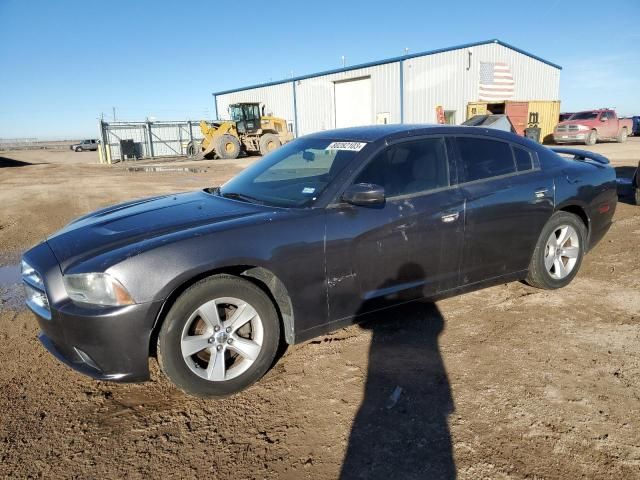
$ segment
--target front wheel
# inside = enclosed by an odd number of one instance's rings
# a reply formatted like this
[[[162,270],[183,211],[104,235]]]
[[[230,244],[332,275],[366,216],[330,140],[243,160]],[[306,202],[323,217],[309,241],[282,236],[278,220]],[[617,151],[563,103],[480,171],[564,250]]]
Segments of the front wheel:
[[[586,146],[587,145],[591,146],[596,144],[598,135],[596,130],[591,130],[587,136],[586,137],[584,142]]]
[[[261,137],[259,142],[261,155],[263,156],[273,151],[281,146],[281,142],[279,137],[274,134],[268,133]]]
[[[82,152],[83,149],[80,147],[76,147],[75,150],[75,152]]]
[[[214,139],[215,151],[218,157],[222,159],[235,159],[239,157],[240,151],[240,143],[238,139],[234,136],[229,134],[224,134]]]
[[[244,279],[228,275],[214,275],[197,283],[185,291],[177,300],[167,315],[158,336],[158,360],[163,371],[172,382],[186,393],[200,397],[222,397],[236,393],[251,385],[265,374],[272,364],[277,353],[280,339],[280,325],[277,313],[271,300],[259,287]]]
[[[568,285],[576,275],[580,267],[586,246],[587,236],[587,231],[582,219],[571,213],[560,211],[552,215],[542,231],[530,262],[529,269],[526,281],[529,285],[543,289],[556,289]]]

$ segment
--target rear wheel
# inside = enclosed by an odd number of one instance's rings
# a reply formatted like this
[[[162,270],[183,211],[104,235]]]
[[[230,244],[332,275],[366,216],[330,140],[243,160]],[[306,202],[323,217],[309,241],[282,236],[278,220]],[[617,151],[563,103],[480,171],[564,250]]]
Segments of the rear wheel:
[[[596,130],[591,130],[587,136],[586,135],[585,142],[584,140],[585,145],[594,145],[597,143],[597,139],[598,135]]]
[[[579,217],[567,212],[560,211],[555,213],[549,220],[542,231],[530,262],[528,274],[526,280],[529,285],[544,289],[556,289],[568,285],[576,275],[580,267],[586,246],[587,232],[585,225]]]
[[[263,156],[267,154],[281,146],[281,142],[278,136],[274,134],[266,134],[260,138],[260,152]]]
[[[238,139],[234,136],[229,134],[224,134],[214,140],[215,144],[215,151],[218,157],[224,159],[235,159],[239,157],[240,151],[240,143]]]
[[[623,143],[626,142],[628,135],[627,129],[626,128],[622,128],[617,138],[617,142],[619,143]]]
[[[167,315],[158,338],[158,360],[163,371],[172,382],[186,393],[201,397],[220,397],[233,394],[249,386],[263,376],[271,366],[278,350],[280,335],[280,323],[273,303],[261,289],[247,280],[227,275],[215,275],[196,283],[179,297]]]

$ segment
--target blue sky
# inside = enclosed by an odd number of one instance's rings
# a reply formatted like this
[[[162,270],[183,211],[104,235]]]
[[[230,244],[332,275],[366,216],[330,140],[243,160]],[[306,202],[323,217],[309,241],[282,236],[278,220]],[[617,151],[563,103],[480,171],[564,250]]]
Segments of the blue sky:
[[[98,117],[102,111],[109,120],[114,106],[118,120],[141,120],[148,116],[166,120],[209,117],[213,114],[212,91],[285,78],[293,71],[297,75],[340,67],[342,54],[350,65],[400,55],[406,47],[415,52],[493,38],[497,38],[563,66],[561,77],[562,111],[605,106],[615,107],[623,114],[640,114],[640,0],[596,1],[539,0],[535,2],[493,1],[339,1],[329,0],[240,2],[135,0],[80,1],[0,0],[0,137],[76,138],[96,135]]]

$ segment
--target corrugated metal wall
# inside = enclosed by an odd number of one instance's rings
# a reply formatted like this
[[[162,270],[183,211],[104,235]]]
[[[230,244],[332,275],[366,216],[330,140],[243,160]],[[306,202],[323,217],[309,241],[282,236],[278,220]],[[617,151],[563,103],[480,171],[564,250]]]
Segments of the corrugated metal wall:
[[[240,91],[216,96],[216,107],[219,119],[229,119],[228,107],[231,104],[239,102],[260,102],[265,104],[265,110],[272,113],[276,116],[285,119],[289,124],[294,124],[293,87],[291,81],[286,83]]]
[[[422,56],[410,57],[402,61],[403,67],[404,116],[401,120],[400,91],[400,61],[295,80],[295,89],[298,135],[335,128],[335,82],[366,77],[372,79],[373,113],[371,123],[376,123],[376,115],[387,113],[388,123],[436,123],[436,106],[441,105],[446,111],[454,111],[454,123],[461,124],[466,118],[467,104],[478,100],[478,93],[481,62],[503,62],[509,65],[515,82],[513,101],[548,100],[558,100],[560,70],[543,62],[498,43],[488,43]],[[263,101],[274,114],[291,122],[295,121],[293,82],[287,82],[282,84],[260,87],[218,95],[215,101],[219,118],[227,118],[227,108],[229,104],[240,101]]]
[[[400,100],[399,63],[391,63],[300,80],[296,82],[296,92],[299,135],[309,134],[317,131],[335,128],[335,91],[334,82],[342,81],[366,77],[371,77],[373,114],[371,120],[371,124],[375,124],[377,113],[389,113],[389,123],[400,123]]]
[[[478,91],[481,62],[503,62],[509,65],[514,78],[514,96],[508,100],[557,100],[559,96],[559,83],[560,71],[556,68],[501,45],[494,43],[431,55],[409,59],[404,62],[404,120],[408,123],[436,122],[436,106],[442,105],[445,110],[455,111],[455,123],[460,124],[465,120],[467,104],[478,100]]]

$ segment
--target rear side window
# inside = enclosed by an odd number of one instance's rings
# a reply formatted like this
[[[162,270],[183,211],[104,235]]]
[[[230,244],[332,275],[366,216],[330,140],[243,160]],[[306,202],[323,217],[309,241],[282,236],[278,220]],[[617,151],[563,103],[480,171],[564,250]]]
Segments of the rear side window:
[[[526,171],[532,169],[532,159],[531,155],[527,150],[514,146],[513,150],[516,163],[517,171]]]
[[[465,175],[465,181],[468,182],[495,177],[512,173],[516,171],[513,154],[510,145],[504,142],[489,139],[468,137],[459,137],[457,141]]]

